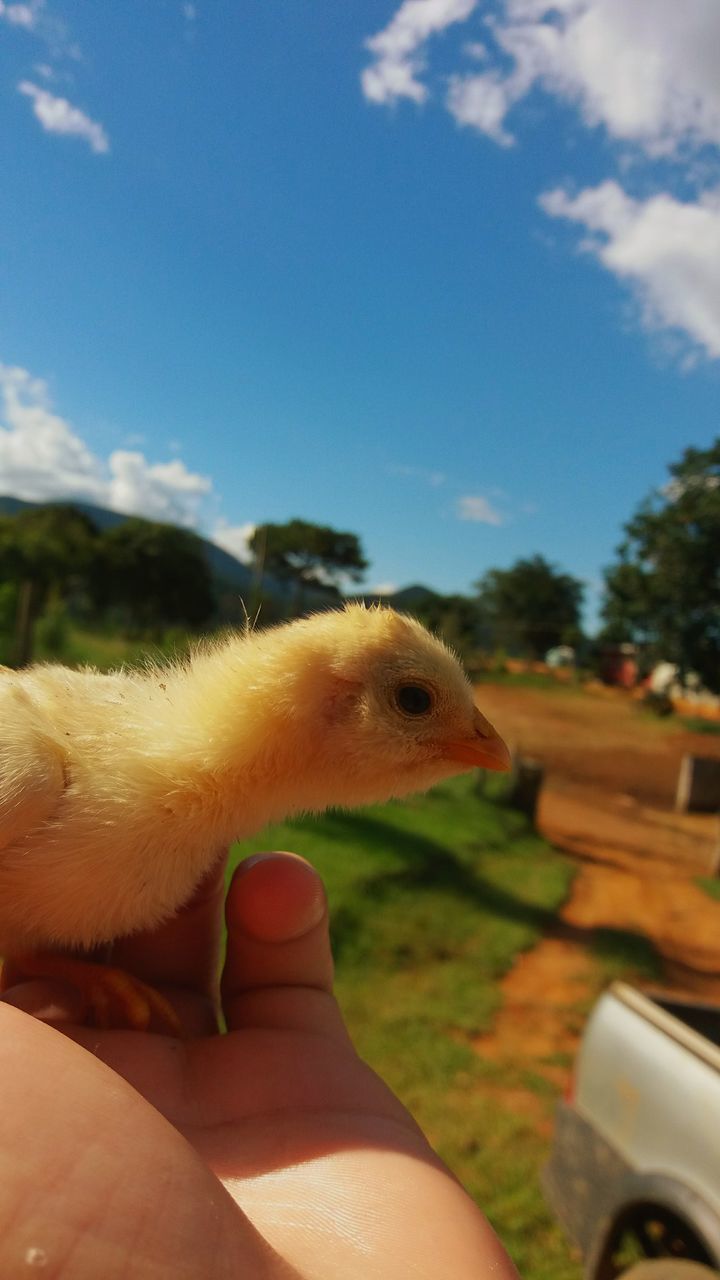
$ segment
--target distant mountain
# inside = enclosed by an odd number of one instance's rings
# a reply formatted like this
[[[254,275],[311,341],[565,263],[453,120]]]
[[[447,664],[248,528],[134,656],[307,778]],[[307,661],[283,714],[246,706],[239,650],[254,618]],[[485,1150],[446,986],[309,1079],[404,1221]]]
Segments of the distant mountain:
[[[353,594],[350,599],[361,601],[368,605],[375,604],[388,604],[400,611],[411,613],[419,607],[431,601],[441,599],[439,593],[421,584],[414,584],[393,592],[388,592],[380,594],[360,591]]]
[[[421,584],[412,584],[393,593],[391,598],[394,607],[401,610],[411,610],[440,598],[439,593]]]
[[[238,599],[242,598],[250,606],[254,590],[254,577],[252,569],[222,548],[204,538],[199,538],[219,595],[232,595]],[[14,515],[24,510],[54,505],[69,505],[86,515],[100,529],[112,528],[131,518],[129,515],[112,511],[80,500],[69,498],[46,503],[30,501],[11,496],[0,496],[0,515]],[[292,605],[293,585],[266,574],[263,580],[263,591],[276,602],[279,612],[289,611]],[[322,609],[335,602],[338,597],[320,587],[304,590],[303,603],[306,608]]]
[[[244,600],[249,608],[254,592],[254,574],[250,567],[219,546],[200,536],[200,540],[219,595]],[[0,495],[0,515],[14,515],[23,510],[52,505],[69,505],[86,515],[100,529],[112,528],[131,518],[128,514],[120,513],[69,497],[46,503],[26,500],[8,495]],[[438,598],[438,593],[422,584],[412,584],[395,592],[381,595],[361,592],[354,593],[350,598],[371,603],[386,603],[401,611],[411,612],[431,600]],[[294,589],[293,585],[266,574],[263,580],[263,592],[275,602],[279,614],[292,612]],[[329,608],[337,603],[338,598],[334,592],[320,587],[303,590],[303,605],[306,610]]]

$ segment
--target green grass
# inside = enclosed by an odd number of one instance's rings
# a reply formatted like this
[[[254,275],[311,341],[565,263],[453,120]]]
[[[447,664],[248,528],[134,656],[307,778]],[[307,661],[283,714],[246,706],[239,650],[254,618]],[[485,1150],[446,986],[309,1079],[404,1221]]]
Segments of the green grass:
[[[510,687],[535,689],[550,693],[562,692],[569,693],[584,693],[582,682],[583,674],[573,674],[567,681],[549,673],[537,672],[509,672],[501,670],[473,669],[471,673],[473,682],[478,684],[487,683]]]
[[[329,887],[338,994],[359,1051],[393,1087],[493,1222],[527,1280],[578,1280],[578,1267],[544,1203],[537,1178],[548,1144],[529,1120],[497,1102],[497,1086],[513,1085],[551,1091],[545,1080],[528,1080],[518,1068],[511,1079],[472,1050],[471,1037],[488,1029],[499,1002],[498,981],[521,951],[534,945],[553,922],[571,881],[571,865],[531,832],[522,816],[480,795],[468,776],[446,783],[427,796],[351,814],[336,811],[318,819],[286,823],[263,834],[263,848],[289,848],[310,858]],[[257,840],[235,848],[235,861],[258,848]]]
[[[720,735],[720,720],[713,720],[701,717],[681,717],[681,725],[690,732],[711,735]]]
[[[57,661],[72,667],[91,665],[104,672],[125,665],[135,665],[141,663],[148,657],[170,656],[181,651],[188,642],[184,633],[171,631],[157,644],[146,638],[132,638],[113,631],[88,630],[69,623],[64,631],[61,646],[45,642],[42,627],[38,629],[35,646],[34,661]]]

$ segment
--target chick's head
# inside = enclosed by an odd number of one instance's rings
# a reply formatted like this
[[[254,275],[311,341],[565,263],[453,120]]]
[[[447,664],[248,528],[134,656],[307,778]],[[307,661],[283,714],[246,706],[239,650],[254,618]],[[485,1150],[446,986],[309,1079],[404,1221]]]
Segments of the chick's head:
[[[324,751],[328,769],[338,768],[343,792],[336,803],[370,802],[425,789],[448,776],[475,767],[504,771],[511,766],[509,752],[494,728],[475,705],[472,688],[461,666],[449,649],[416,621],[391,610],[350,606],[341,614],[330,615],[327,622],[333,629],[330,667],[332,692],[325,709]]]

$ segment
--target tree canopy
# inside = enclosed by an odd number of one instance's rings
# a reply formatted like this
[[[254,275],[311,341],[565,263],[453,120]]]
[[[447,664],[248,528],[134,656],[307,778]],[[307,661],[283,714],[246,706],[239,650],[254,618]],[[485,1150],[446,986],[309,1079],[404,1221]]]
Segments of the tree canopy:
[[[69,505],[54,504],[23,511],[16,515],[0,517],[0,574],[4,580],[17,582],[32,580],[40,597],[53,587],[63,588],[72,578],[84,574],[95,552],[98,534],[96,526],[86,515]]]
[[[94,523],[85,515],[71,506],[55,504],[23,511],[16,515],[0,517],[0,578],[5,585],[15,587],[16,631],[14,662],[23,665],[32,658],[34,624],[51,595],[62,596],[83,583],[97,551],[98,533]]]
[[[429,592],[426,598],[413,607],[411,612],[431,630],[441,636],[443,640],[463,657],[467,657],[480,647],[484,639],[481,613],[477,600],[459,594],[443,595]]]
[[[606,594],[603,609],[606,636],[646,645],[649,656],[675,662],[684,670],[695,670],[712,689],[720,687],[720,436],[709,449],[687,448],[679,461],[669,466],[670,482],[643,502],[625,527],[625,538],[618,549],[618,562],[606,571]]]
[[[581,610],[584,588],[580,581],[562,572],[539,555],[526,559],[519,559],[507,570],[495,569],[488,571],[477,584],[479,608],[487,629],[494,634],[495,644],[516,652],[526,653],[537,659],[542,659],[549,648],[561,643],[576,643],[581,635]]]
[[[249,544],[256,566],[260,573],[267,571],[282,579],[296,583],[298,598],[304,586],[312,584],[337,590],[346,582],[360,582],[368,566],[358,535],[295,518],[283,524],[266,523],[256,527]]]
[[[15,644],[9,651],[12,661],[21,666],[32,659],[34,626],[44,609],[57,609],[70,600],[72,609],[83,614],[110,615],[133,630],[151,630],[174,625],[196,627],[206,623],[215,610],[213,579],[200,538],[186,530],[133,517],[100,532],[88,516],[70,505],[50,504],[0,518],[0,580],[4,589],[2,607],[7,631],[10,615],[15,612]]]
[[[178,527],[133,517],[103,532],[93,574],[93,595],[98,607],[124,610],[133,623],[142,628],[181,624],[197,627],[207,621],[215,608],[211,573],[199,538],[191,532]]]

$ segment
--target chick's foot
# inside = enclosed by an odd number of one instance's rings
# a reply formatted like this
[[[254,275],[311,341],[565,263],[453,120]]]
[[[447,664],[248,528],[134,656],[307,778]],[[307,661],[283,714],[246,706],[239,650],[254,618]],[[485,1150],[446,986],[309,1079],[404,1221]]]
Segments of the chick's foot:
[[[2,964],[0,990],[5,991],[24,979],[40,979],[60,981],[69,984],[79,992],[85,1004],[84,1024],[103,1029],[153,1030],[176,1036],[182,1036],[180,1020],[169,1001],[157,990],[121,969],[76,958],[43,952],[37,954],[6,957]]]

